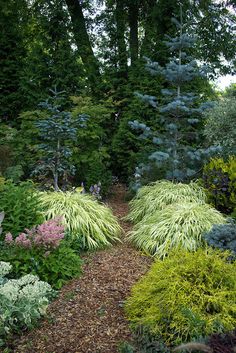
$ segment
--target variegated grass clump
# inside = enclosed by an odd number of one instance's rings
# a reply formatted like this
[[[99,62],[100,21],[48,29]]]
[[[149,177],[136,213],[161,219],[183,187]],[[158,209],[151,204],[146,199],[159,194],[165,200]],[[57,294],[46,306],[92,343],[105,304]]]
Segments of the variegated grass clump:
[[[202,237],[203,234],[211,229],[213,224],[221,224],[227,222],[221,213],[210,206],[211,205],[191,202],[184,202],[167,206],[163,209],[155,212],[152,215],[144,217],[143,220],[134,226],[134,230],[130,232],[129,239],[140,249],[147,253],[161,258],[165,257],[172,248],[178,247],[185,250],[194,251],[200,246],[204,244]]]
[[[170,182],[172,181],[163,180],[150,184],[139,189],[136,196],[130,203],[130,212],[126,218],[134,223],[141,221],[146,215],[151,215],[157,211],[161,210],[167,206],[174,203],[183,202],[197,202],[202,204],[206,202],[206,195],[204,189],[195,182],[191,182],[190,184],[176,183]]]
[[[50,193],[41,193],[40,197],[44,211],[44,215],[46,219],[51,219],[59,216],[63,217],[62,223],[65,225],[65,229],[68,230],[72,239],[76,238],[81,241],[83,248],[88,249],[95,249],[109,245],[113,242],[118,240],[121,229],[115,217],[110,209],[94,200],[91,196],[77,193],[67,192],[66,193],[60,192],[52,192]]]

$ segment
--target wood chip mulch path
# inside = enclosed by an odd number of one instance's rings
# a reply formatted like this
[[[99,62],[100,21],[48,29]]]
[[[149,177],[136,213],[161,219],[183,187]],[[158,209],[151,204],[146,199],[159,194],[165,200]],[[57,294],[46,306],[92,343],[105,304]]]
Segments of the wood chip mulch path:
[[[81,277],[73,280],[63,287],[58,298],[49,307],[48,313],[49,318],[41,323],[40,327],[24,335],[12,344],[12,352],[19,353],[117,353],[120,343],[125,341],[132,342],[128,323],[124,316],[123,307],[124,302],[128,295],[132,286],[150,267],[151,259],[140,253],[125,242],[125,235],[130,228],[130,224],[121,220],[128,213],[128,205],[124,200],[126,191],[122,185],[116,185],[113,196],[107,201],[114,213],[119,219],[124,230],[123,243],[101,251],[86,255],[84,259],[83,273]]]

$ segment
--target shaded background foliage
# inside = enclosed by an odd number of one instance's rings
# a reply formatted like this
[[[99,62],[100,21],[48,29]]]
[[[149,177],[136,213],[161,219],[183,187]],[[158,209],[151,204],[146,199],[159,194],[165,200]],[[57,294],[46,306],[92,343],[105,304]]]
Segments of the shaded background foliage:
[[[88,114],[92,117],[86,133],[79,136],[74,146],[74,163],[77,167],[76,182],[84,181],[90,184],[101,180],[107,189],[112,175],[116,175],[126,182],[138,163],[144,161],[153,148],[149,142],[140,140],[136,132],[132,131],[127,122],[135,119],[146,123],[155,129],[160,129],[160,118],[150,107],[141,105],[133,93],[137,91],[160,97],[161,88],[168,88],[161,77],[150,78],[144,67],[143,55],[164,65],[169,61],[169,54],[164,43],[166,33],[172,37],[175,33],[175,28],[171,20],[172,16],[178,17],[179,3],[173,0],[164,1],[120,0],[89,0],[85,1],[69,0],[0,0],[2,12],[0,16],[1,40],[0,52],[2,59],[0,105],[1,132],[0,149],[5,161],[1,161],[0,169],[1,175],[8,176],[10,167],[10,175],[15,174],[16,179],[29,177],[39,155],[36,149],[38,133],[33,122],[39,119],[38,103],[49,96],[49,89],[56,85],[58,90],[64,90],[67,98],[65,109]],[[235,68],[235,1],[193,0],[182,0],[183,12],[188,25],[188,33],[197,35],[196,46],[190,54],[198,60],[209,63],[211,76],[233,72]],[[205,100],[213,95],[208,81],[194,81],[188,91],[198,91]],[[70,96],[83,97],[79,105],[76,99],[71,100]],[[162,174],[157,172],[152,179]]]

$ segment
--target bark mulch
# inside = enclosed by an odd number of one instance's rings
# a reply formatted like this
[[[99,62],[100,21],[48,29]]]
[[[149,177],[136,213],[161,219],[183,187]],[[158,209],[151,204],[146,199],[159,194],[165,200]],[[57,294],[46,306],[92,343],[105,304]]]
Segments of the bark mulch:
[[[132,340],[128,323],[124,316],[123,307],[124,302],[128,295],[132,286],[149,268],[151,259],[143,255],[129,245],[125,240],[125,236],[131,225],[121,220],[124,231],[122,244],[118,244],[108,249],[86,255],[84,259],[83,273],[81,277],[73,280],[63,287],[58,298],[49,307],[48,313],[49,317],[41,323],[40,327],[22,335],[12,346],[12,352],[19,353],[117,353],[120,342]],[[116,185],[113,194],[108,203],[119,219],[125,216],[129,210],[125,199],[125,190],[123,186]]]

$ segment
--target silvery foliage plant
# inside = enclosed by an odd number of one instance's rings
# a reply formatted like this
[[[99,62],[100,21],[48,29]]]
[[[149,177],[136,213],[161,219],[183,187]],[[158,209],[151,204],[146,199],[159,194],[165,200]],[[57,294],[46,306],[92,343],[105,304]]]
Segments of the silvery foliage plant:
[[[40,281],[38,277],[30,274],[25,275],[18,279],[7,279],[6,277],[12,269],[12,265],[9,263],[0,261],[0,346],[4,344],[4,339],[12,333],[25,328],[32,328],[38,319],[45,314],[50,299],[53,296],[54,292],[48,283]]]

